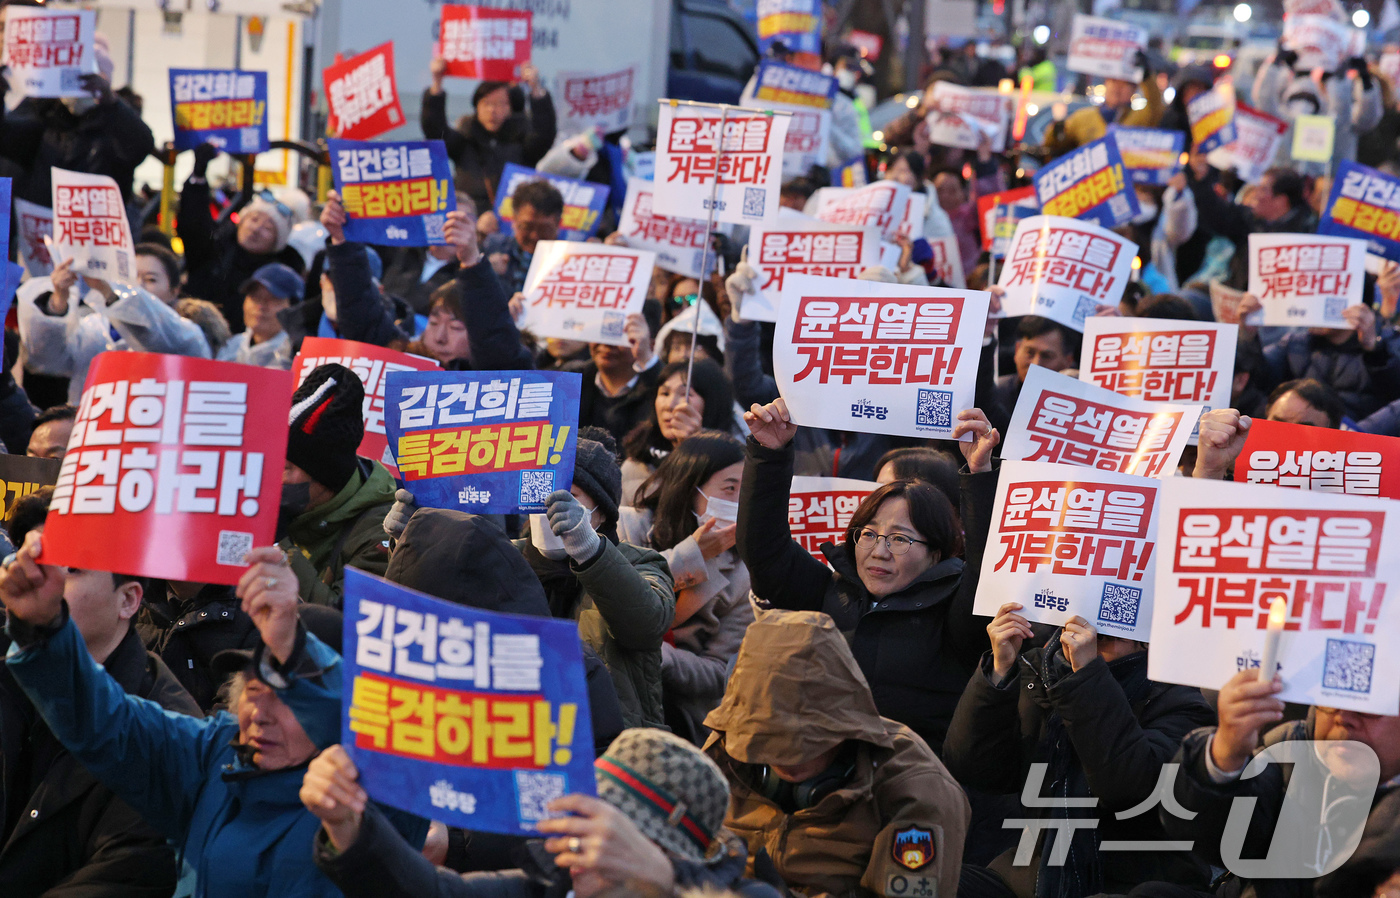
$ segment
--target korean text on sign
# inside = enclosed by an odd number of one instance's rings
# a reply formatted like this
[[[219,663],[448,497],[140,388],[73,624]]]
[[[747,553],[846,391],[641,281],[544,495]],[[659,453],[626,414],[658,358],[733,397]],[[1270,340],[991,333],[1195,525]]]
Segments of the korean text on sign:
[[[788,522],[793,538],[818,561],[828,563],[821,550],[822,545],[829,542],[841,545],[852,516],[864,499],[880,485],[876,483],[846,478],[795,476],[792,481],[788,506]]]
[[[560,241],[542,241],[537,245],[524,286],[526,317],[523,327],[538,337],[551,337],[626,346],[625,323],[628,315],[640,313],[650,284],[654,261],[653,253],[599,244],[583,244]]]
[[[443,5],[437,54],[447,62],[446,73],[451,76],[487,80],[514,81],[518,79],[521,65],[530,61],[531,44],[531,16],[529,12],[518,12],[473,6]]]
[[[714,220],[751,225],[776,218],[788,118],[779,114],[747,114],[731,110],[727,116],[712,109],[671,105],[663,99],[659,112],[654,207],[661,214],[679,217],[698,216],[710,212],[712,191]]]
[[[94,54],[95,16],[94,10],[31,8],[9,5],[4,10],[3,63],[11,69],[8,75],[10,87],[26,97],[74,97],[91,95],[81,85],[81,75],[97,70]]]
[[[286,372],[220,362],[147,353],[111,352],[98,355],[90,368],[73,431],[49,508],[45,561],[93,570],[113,570],[166,579],[233,584],[245,570],[244,556],[251,548],[273,544],[292,386]]]
[[[267,94],[267,72],[247,72],[227,70],[197,70],[171,69],[169,75],[176,150],[193,149],[206,141],[231,153],[259,153],[268,149]]]
[[[1021,390],[1002,449],[1002,458],[1073,465],[1160,479],[1174,476],[1178,463],[1200,413],[1200,406],[1150,403],[1125,397],[1032,364]]]
[[[541,513],[550,492],[570,488],[575,451],[581,377],[574,372],[490,372],[397,373],[388,379],[388,431],[400,476],[422,506],[452,508],[475,513]]]
[[[1140,26],[1111,19],[1076,14],[1073,20],[1066,68],[1070,71],[1098,77],[1138,82],[1143,78],[1143,72],[1137,61],[1137,54],[1147,46],[1148,30]]]
[[[944,81],[934,83],[932,96],[933,106],[926,119],[930,140],[940,145],[976,150],[984,139],[990,139],[994,153],[1004,151],[1012,109],[1012,99],[992,89],[966,88]]]
[[[1186,322],[1148,319],[1090,318],[1086,321],[1079,379],[1123,395],[1153,401],[1203,404],[1207,409],[1228,407],[1231,392],[1238,325]]]
[[[359,140],[367,140],[402,125],[405,119],[397,92],[393,42],[387,42],[352,58],[332,65],[323,70],[323,82],[330,110],[330,128],[335,137]]]
[[[1267,168],[1273,164],[1279,143],[1289,126],[1281,120],[1238,101],[1236,101],[1234,120],[1236,135],[1233,141],[1208,153],[1210,164],[1223,170],[1234,167],[1243,183],[1255,183]]]
[[[1060,464],[1004,460],[973,613],[992,615],[1007,601],[1020,602],[1028,619],[1059,625],[1079,614],[1105,634],[1146,641],[1152,617],[1152,588],[1157,536],[1155,515],[1161,481]]]
[[[1085,220],[1109,228],[1130,220],[1140,212],[1135,191],[1127,179],[1114,134],[1110,134],[1056,160],[1035,173],[1034,183],[1041,210],[1044,214]]]
[[[292,373],[297,386],[318,366],[333,363],[349,368],[361,380],[365,395],[363,407],[364,434],[358,450],[360,456],[378,461],[386,467],[392,476],[398,477],[388,442],[386,428],[386,377],[397,371],[437,371],[438,365],[433,360],[392,350],[385,347],[345,340],[309,336],[304,340],[299,354],[293,360]]]
[[[344,713],[341,737],[360,771],[360,780],[372,798],[411,813],[480,831],[520,834],[533,832],[551,800],[573,792],[593,794],[593,736],[578,628],[568,621],[493,613],[435,599],[354,569],[347,569],[345,587]]]
[[[818,109],[830,109],[838,87],[835,78],[820,72],[767,59],[760,62],[756,75],[754,99],[766,103],[775,103],[791,106],[802,106]]]
[[[1371,168],[1341,159],[1327,204],[1319,222],[1318,233],[1365,239],[1369,251],[1392,261],[1400,261],[1400,180]]]
[[[773,42],[782,41],[794,52],[818,55],[821,51],[822,7],[820,0],[758,0],[755,9],[760,50],[766,55]]]
[[[559,240],[585,241],[597,231],[601,215],[607,204],[610,189],[607,185],[550,174],[542,174],[538,171],[508,162],[504,167],[500,180],[496,210],[501,232],[508,235],[513,233],[513,195],[520,185],[533,180],[542,179],[558,189],[564,200],[564,209],[560,223]]]
[[[135,283],[134,248],[124,202],[115,181],[105,176],[72,172],[54,167],[51,172],[55,246],[62,259],[72,259],[74,272],[110,281]]]
[[[599,127],[606,133],[625,129],[631,124],[635,84],[637,80],[637,67],[632,66],[620,70],[601,72],[564,72],[555,77],[559,86],[557,96],[562,98],[564,104],[558,111],[561,117],[559,134],[575,134]]]
[[[815,195],[815,217],[824,222],[875,228],[883,239],[893,240],[904,220],[910,194],[908,186],[887,180],[857,188],[820,188]]]
[[[1261,300],[1263,325],[1346,328],[1345,309],[1362,301],[1366,242],[1357,239],[1288,234],[1251,234],[1248,241],[1249,291]]]
[[[1229,84],[1218,84],[1215,88],[1199,95],[1187,104],[1187,113],[1190,126],[1194,152],[1208,153],[1233,142],[1236,137],[1236,128],[1234,123],[1235,105],[1234,91]]]
[[[375,245],[422,246],[443,244],[446,214],[457,208],[447,153],[442,141],[371,142],[330,139],[328,144],[335,187],[339,193],[348,218],[345,228],[345,239]]]
[[[746,299],[742,311],[745,320],[775,321],[785,279],[789,274],[808,274],[827,277],[854,278],[863,270],[877,262],[880,240],[877,232],[871,228],[814,223],[799,220],[790,222],[781,221],[773,227],[755,227],[751,229],[748,257],[750,263],[758,273],[757,296]]]
[[[1125,167],[1132,182],[1164,187],[1181,165],[1181,156],[1185,142],[1185,133],[1176,130],[1148,128],[1111,126],[1110,131],[1113,135]]]
[[[18,233],[20,256],[30,277],[40,277],[52,272],[53,263],[43,237],[53,237],[53,214],[51,208],[28,202],[20,198],[14,198],[14,223]]]
[[[957,412],[970,406],[989,300],[987,293],[933,288],[914,288],[863,281],[791,274],[786,277],[776,325],[782,339],[775,340],[774,361],[777,382],[796,422],[803,425],[867,432],[948,438]]]
[[[662,216],[655,213],[653,203],[653,182],[634,177],[628,179],[628,189],[617,231],[624,236],[629,247],[656,253],[656,266],[664,270],[694,278],[700,277],[706,236],[706,222],[702,220]],[[714,259],[712,255],[708,258],[709,266],[713,269]]]
[[[1303,504],[1295,492],[1268,486],[1182,478],[1164,482],[1160,519],[1161,559],[1157,566],[1149,676],[1153,679],[1217,689],[1238,671],[1259,667],[1270,608],[1275,599],[1284,599],[1287,615],[1278,652],[1283,700],[1390,715],[1400,710],[1400,662],[1388,643],[1400,622],[1393,586],[1400,574],[1394,503],[1386,499],[1319,493]]]
[[[1235,465],[1235,481],[1331,493],[1400,498],[1400,442],[1392,437],[1254,419],[1242,452]]]
[[[17,501],[43,487],[55,485],[60,469],[60,461],[56,459],[4,454],[0,456],[0,489],[4,490],[0,497],[3,501],[5,523],[11,521]]]
[[[1058,217],[1035,215],[1020,221],[1010,242],[998,282],[1006,291],[1002,310],[1007,317],[1032,314],[1047,317],[1075,330],[1083,330],[1099,305],[1115,305],[1128,280],[1135,245],[1110,231],[1089,223]]]

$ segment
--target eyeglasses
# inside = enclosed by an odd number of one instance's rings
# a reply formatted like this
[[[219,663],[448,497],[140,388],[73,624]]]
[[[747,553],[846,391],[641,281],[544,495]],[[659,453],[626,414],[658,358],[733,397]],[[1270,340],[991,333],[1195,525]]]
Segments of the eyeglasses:
[[[277,199],[273,193],[265,188],[254,194],[259,198],[273,205],[284,217],[291,218],[293,217],[291,208],[281,201]]]
[[[880,534],[868,527],[859,531],[856,538],[856,547],[867,550],[873,550],[879,541],[883,540],[888,550],[894,555],[898,556],[906,554],[914,543],[927,545],[927,541],[912,539],[901,534]]]

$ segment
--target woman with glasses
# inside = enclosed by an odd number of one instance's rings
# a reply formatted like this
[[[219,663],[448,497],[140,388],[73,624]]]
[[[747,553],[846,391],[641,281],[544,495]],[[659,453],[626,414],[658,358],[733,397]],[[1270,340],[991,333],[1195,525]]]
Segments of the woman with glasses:
[[[934,486],[919,480],[890,482],[871,493],[852,515],[841,546],[828,543],[821,548],[831,567],[821,564],[792,537],[788,519],[796,430],[781,397],[768,405],[754,405],[744,418],[750,429],[738,517],[737,548],[749,571],[755,596],[777,608],[826,612],[847,636],[881,714],[911,727],[938,753],[957,703],[978,660],[989,645],[984,620],[974,618],[971,611],[997,483],[991,456],[1001,437],[978,408],[960,412],[954,438],[970,433],[971,441],[958,443],[968,464],[961,478],[961,518],[966,527],[967,556],[963,559],[964,536],[949,500]]]

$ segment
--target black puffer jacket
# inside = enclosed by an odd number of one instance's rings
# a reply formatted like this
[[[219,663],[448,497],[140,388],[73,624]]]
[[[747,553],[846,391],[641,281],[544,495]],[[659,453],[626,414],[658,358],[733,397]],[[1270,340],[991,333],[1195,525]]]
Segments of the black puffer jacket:
[[[425,90],[422,100],[420,122],[425,138],[443,140],[449,157],[455,162],[455,187],[470,195],[479,213],[493,209],[498,198],[497,192],[505,164],[509,162],[532,167],[548,152],[556,137],[556,115],[549,94],[539,98],[528,98],[529,114],[512,114],[496,133],[489,132],[471,116],[467,118],[465,130],[449,127],[446,110],[446,94]]]
[[[0,118],[0,154],[22,167],[26,174],[14,182],[14,196],[47,207],[52,204],[51,171],[53,167],[110,177],[117,183],[125,202],[131,200],[134,171],[155,148],[152,132],[134,109],[118,99],[95,106],[76,117],[60,100],[28,98]]]
[[[260,643],[260,636],[250,617],[244,612],[232,586],[211,584],[205,586],[189,601],[182,600],[172,592],[163,597],[150,597],[144,602],[137,620],[137,629],[147,648],[161,658],[203,711],[211,712],[223,679],[212,671],[211,661],[218,652],[228,649],[253,649]]]

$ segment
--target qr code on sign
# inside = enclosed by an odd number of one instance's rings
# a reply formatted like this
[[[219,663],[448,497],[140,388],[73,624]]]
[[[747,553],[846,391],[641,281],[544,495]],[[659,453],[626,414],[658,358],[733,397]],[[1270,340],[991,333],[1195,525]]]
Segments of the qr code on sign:
[[[1343,297],[1329,297],[1325,299],[1324,308],[1324,318],[1332,320],[1340,320],[1344,317],[1343,313],[1346,306],[1346,299]]]
[[[522,506],[536,506],[544,504],[547,498],[554,490],[554,471],[550,470],[542,471],[521,471],[519,501]]]
[[[79,68],[64,68],[60,70],[60,89],[64,92],[70,92],[83,90],[81,79],[83,73]]]
[[[221,565],[242,566],[246,564],[246,557],[253,547],[253,534],[245,532],[227,531],[219,531],[216,562]]]
[[[1143,589],[1106,582],[1103,590],[1098,617],[1099,622],[1130,628],[1136,627]]]
[[[256,152],[260,144],[260,132],[258,128],[252,127],[239,128],[239,142],[241,151],[247,153]]]
[[[1110,212],[1114,218],[1120,221],[1125,220],[1132,217],[1132,212],[1126,194],[1118,194],[1111,198],[1109,202],[1109,208]]]
[[[130,277],[130,263],[128,258],[128,254],[124,251],[119,251],[116,253],[117,271],[119,276],[125,278]]]
[[[761,218],[765,215],[766,192],[763,188],[753,187],[746,187],[744,192],[743,209],[743,217],[756,217]]]
[[[1072,318],[1075,324],[1082,325],[1086,318],[1092,315],[1097,308],[1097,304],[1092,297],[1082,295],[1078,297],[1076,306]]]
[[[919,389],[916,413],[916,425],[947,428],[951,426],[952,406],[952,393],[948,391],[927,390]]]
[[[566,794],[567,782],[565,775],[558,773],[547,773],[524,771],[515,771],[515,781],[518,801],[519,819],[522,824],[533,824],[550,816],[546,808],[550,802]]]
[[[426,238],[430,241],[440,241],[444,240],[445,214],[439,213],[438,214],[424,215],[422,218]]]
[[[1375,646],[1367,643],[1328,639],[1326,644],[1323,681],[1323,688],[1370,694],[1375,652]]]
[[[600,331],[602,337],[620,337],[624,335],[625,329],[625,314],[614,311],[608,311],[603,314]]]

